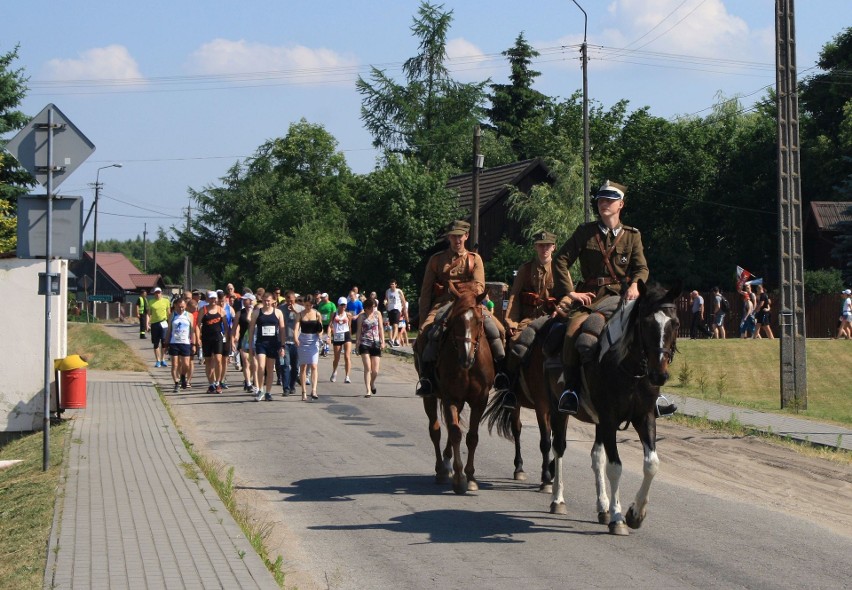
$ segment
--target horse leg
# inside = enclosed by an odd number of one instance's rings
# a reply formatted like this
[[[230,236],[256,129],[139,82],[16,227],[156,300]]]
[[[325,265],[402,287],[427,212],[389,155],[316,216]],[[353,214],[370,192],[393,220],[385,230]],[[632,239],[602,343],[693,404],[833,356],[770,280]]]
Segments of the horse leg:
[[[460,413],[460,409],[454,404],[445,402],[444,406],[445,420],[448,430],[448,441],[444,455],[445,459],[452,458],[452,462],[453,472],[452,476],[453,484],[453,491],[458,494],[464,494],[467,490],[467,485],[463,470],[463,466],[460,455],[461,453],[460,449],[462,434],[459,417]]]
[[[650,486],[659,468],[659,459],[655,447],[656,432],[655,423],[656,418],[652,410],[643,420],[638,423],[634,422],[634,426],[642,442],[644,458],[643,463],[643,480],[633,502],[625,515],[627,524],[630,528],[639,529],[646,517]]]
[[[437,405],[438,400],[433,396],[428,398],[423,398],[424,409],[427,415],[429,423],[428,427],[429,435],[434,447],[436,459],[435,470],[436,476],[436,483],[440,484],[445,483],[449,480],[449,472],[445,464],[442,460],[440,445],[441,434],[440,423],[438,418]]]
[[[474,458],[479,439],[478,428],[487,403],[487,391],[481,402],[475,405],[471,405],[470,420],[468,431],[466,437],[466,443],[468,454],[465,469],[465,474],[467,478],[467,491],[479,491],[475,476]]]
[[[597,426],[595,441],[591,451],[592,467],[595,479],[597,501],[596,506],[597,506],[598,520],[600,524],[608,524],[609,520],[609,498],[607,494],[605,466],[606,466],[606,454],[600,436],[600,428]]]
[[[545,493],[552,493],[553,485],[553,475],[551,471],[551,466],[552,462],[551,455],[552,443],[549,405],[545,399],[543,402],[537,400],[536,407],[536,414],[540,435],[540,442],[539,446],[542,457],[541,480],[539,491]]]
[[[609,509],[610,519],[608,526],[610,534],[617,535],[628,535],[629,531],[625,523],[624,517],[621,512],[620,499],[620,481],[622,473],[622,465],[618,454],[616,438],[617,430],[615,425],[609,424],[600,427],[602,441],[607,455],[606,474],[610,484],[611,494]]]
[[[515,457],[514,462],[515,470],[513,474],[514,480],[519,481],[526,481],[527,478],[523,468],[523,462],[521,450],[521,444],[520,440],[522,428],[520,417],[521,406],[519,404],[512,412],[512,432],[515,448]]]

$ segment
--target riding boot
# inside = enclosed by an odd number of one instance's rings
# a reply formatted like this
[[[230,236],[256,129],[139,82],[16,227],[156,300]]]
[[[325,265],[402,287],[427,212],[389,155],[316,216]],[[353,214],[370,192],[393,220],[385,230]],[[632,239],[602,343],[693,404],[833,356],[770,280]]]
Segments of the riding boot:
[[[502,336],[498,327],[495,319],[489,315],[485,315],[484,320],[485,332],[495,365],[495,379],[493,387],[495,391],[503,391],[511,388],[511,383],[505,372],[505,350]]]
[[[564,389],[559,399],[557,408],[560,413],[566,413],[572,415],[577,415],[580,406],[581,378],[579,374],[579,367],[574,366],[570,367],[565,367],[562,378],[560,380],[564,385]]]
[[[415,394],[420,397],[427,398],[435,395],[435,389],[433,382],[434,377],[435,363],[431,361],[420,361],[420,378],[416,385]]]
[[[656,407],[657,417],[665,417],[669,416],[673,414],[677,411],[677,405],[673,403],[670,403],[668,399],[665,396],[661,395],[657,398]],[[665,403],[660,403],[662,401]]]

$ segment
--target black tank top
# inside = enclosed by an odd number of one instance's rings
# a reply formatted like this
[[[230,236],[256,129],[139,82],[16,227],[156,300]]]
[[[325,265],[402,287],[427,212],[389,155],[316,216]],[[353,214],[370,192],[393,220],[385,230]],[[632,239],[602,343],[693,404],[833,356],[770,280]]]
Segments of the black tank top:
[[[238,321],[239,329],[241,335],[240,338],[242,340],[244,336],[247,337],[249,328],[250,320],[250,313],[246,313],[248,310],[244,308],[240,313],[240,316]]]
[[[222,337],[223,332],[223,317],[221,313],[206,313],[202,316],[201,327],[201,337],[203,341],[214,341]]]
[[[321,319],[316,320],[301,320],[300,324],[301,326],[301,332],[307,334],[320,334],[323,330]]]
[[[279,321],[275,313],[275,309],[272,312],[267,314],[262,311],[260,312],[255,325],[256,341],[267,342],[273,342],[278,339],[279,333]]]

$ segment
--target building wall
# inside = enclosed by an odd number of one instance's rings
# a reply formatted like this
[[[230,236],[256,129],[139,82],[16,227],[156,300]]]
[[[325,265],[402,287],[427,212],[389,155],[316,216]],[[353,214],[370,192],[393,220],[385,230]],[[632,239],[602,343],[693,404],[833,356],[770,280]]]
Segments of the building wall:
[[[14,432],[41,430],[43,422],[44,389],[45,303],[44,296],[38,295],[38,274],[45,271],[44,260],[0,259],[0,284],[7,296],[4,312],[0,314],[0,357],[4,363],[2,384],[0,388],[0,432]],[[51,313],[51,383],[53,379],[52,360],[67,356],[67,284],[68,268],[67,261],[53,261],[52,271],[60,274],[61,295],[53,297]]]

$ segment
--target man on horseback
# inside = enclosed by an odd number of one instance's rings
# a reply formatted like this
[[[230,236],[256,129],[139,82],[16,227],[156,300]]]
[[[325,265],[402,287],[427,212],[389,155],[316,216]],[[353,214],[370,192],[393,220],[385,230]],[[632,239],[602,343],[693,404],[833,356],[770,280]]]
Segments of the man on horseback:
[[[510,351],[507,358],[506,366],[511,385],[510,391],[505,395],[503,403],[508,407],[515,408],[517,402],[514,391],[524,351],[528,349],[534,336],[534,332],[523,334],[526,327],[537,318],[552,315],[555,310],[557,301],[552,295],[554,284],[552,269],[552,256],[555,249],[556,235],[549,232],[540,231],[533,236],[536,256],[519,267],[517,271],[509,294],[506,315],[507,332],[510,340]],[[574,291],[572,286],[569,291]]]
[[[418,357],[417,369],[420,377],[416,389],[416,395],[423,397],[435,395],[434,368],[438,353],[438,335],[435,331],[434,323],[440,309],[452,301],[448,283],[472,283],[477,294],[483,293],[485,289],[484,263],[477,253],[466,251],[465,243],[469,236],[470,224],[464,221],[453,221],[445,234],[450,246],[445,250],[434,254],[427,263],[419,299],[420,321],[420,329],[415,347]],[[485,332],[490,345],[495,364],[501,368],[505,356],[503,344],[504,332],[502,324],[486,312],[485,316]],[[495,389],[508,387],[508,379],[505,374],[499,371],[494,384]]]
[[[558,300],[557,313],[568,320],[563,349],[563,376],[565,389],[559,398],[558,409],[562,413],[576,414],[581,406],[592,419],[597,421],[597,414],[589,400],[589,393],[583,391],[580,367],[591,363],[597,350],[597,340],[606,322],[613,313],[619,298],[634,300],[640,296],[637,283],[640,279],[646,282],[649,274],[639,230],[621,223],[620,215],[625,203],[626,186],[607,180],[595,196],[599,220],[580,225],[558,252],[553,263],[554,283],[554,295]],[[578,259],[583,280],[575,292],[569,269]],[[661,415],[672,408],[660,407]]]

